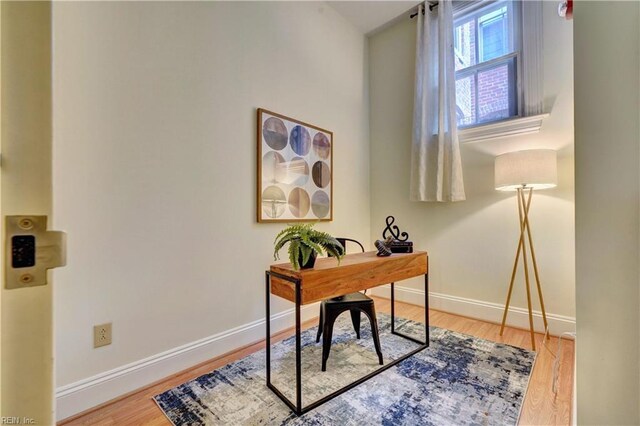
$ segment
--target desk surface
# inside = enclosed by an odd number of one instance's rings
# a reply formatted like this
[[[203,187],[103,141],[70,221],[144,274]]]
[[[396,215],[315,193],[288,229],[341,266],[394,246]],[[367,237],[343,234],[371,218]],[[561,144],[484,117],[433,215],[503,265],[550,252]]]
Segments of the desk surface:
[[[345,255],[339,265],[336,258],[317,258],[314,268],[295,271],[290,263],[272,265],[270,271],[289,277],[294,280],[300,280],[302,304],[306,304],[402,280],[426,274],[428,270],[428,257],[426,252],[416,252],[407,254],[395,253],[387,257],[379,257],[373,252],[369,252]],[[271,275],[271,293],[295,303],[295,283]]]

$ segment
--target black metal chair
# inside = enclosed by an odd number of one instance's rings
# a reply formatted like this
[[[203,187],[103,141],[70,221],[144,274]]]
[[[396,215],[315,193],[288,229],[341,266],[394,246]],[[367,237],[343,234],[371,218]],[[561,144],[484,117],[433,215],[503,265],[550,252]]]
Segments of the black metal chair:
[[[338,316],[344,312],[350,311],[352,321],[356,334],[357,339],[360,339],[360,331],[361,311],[370,319],[372,336],[380,366],[384,363],[379,338],[379,334],[375,310],[374,301],[369,297],[359,292],[356,292],[335,298],[322,301],[320,311],[320,316],[316,342],[320,342],[320,337],[324,334],[323,340],[322,371],[326,371],[326,364],[330,353],[334,323]],[[363,252],[365,251],[363,245],[359,242],[355,240],[346,238],[336,238],[346,250],[346,242],[349,241],[358,244]]]

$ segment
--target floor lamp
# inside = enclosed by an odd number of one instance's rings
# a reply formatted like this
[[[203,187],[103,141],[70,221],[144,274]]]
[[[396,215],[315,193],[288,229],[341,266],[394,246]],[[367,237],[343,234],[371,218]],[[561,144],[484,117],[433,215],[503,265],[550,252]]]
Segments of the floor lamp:
[[[556,150],[537,149],[506,153],[495,158],[495,189],[505,191],[517,191],[517,196],[520,230],[520,235],[507,296],[500,332],[501,337],[504,329],[512,293],[514,282],[520,259],[521,257],[524,271],[532,349],[536,351],[532,309],[528,255],[527,247],[529,248],[540,304],[545,331],[548,327],[542,291],[532,237],[532,233],[529,218],[529,212],[534,189],[538,190],[552,188],[557,185],[557,163]]]

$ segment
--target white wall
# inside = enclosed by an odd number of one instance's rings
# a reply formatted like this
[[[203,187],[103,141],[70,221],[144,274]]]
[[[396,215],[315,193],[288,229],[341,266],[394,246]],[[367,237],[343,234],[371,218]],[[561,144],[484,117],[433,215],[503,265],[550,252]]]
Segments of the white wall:
[[[334,131],[334,221],[319,228],[370,243],[368,81],[365,37],[330,8],[321,3],[231,3],[72,2],[53,5],[54,73],[54,186],[55,226],[69,233],[68,267],[56,273],[55,299],[57,383],[62,389],[83,392],[83,380],[189,343],[264,318],[264,271],[272,261],[272,241],[284,224],[256,224],[256,107],[264,107]],[[60,418],[126,391],[127,384],[97,394],[62,410]],[[113,321],[113,345],[98,349],[92,349],[92,325]],[[203,360],[234,347],[220,346],[198,356]],[[290,305],[278,303],[276,311]],[[254,330],[262,337],[262,326]]]
[[[575,41],[576,191],[576,295],[578,335],[577,342],[577,424],[640,424],[639,310],[640,296],[639,276],[640,188],[640,130],[638,116],[640,105],[640,7],[638,2],[575,2]]]
[[[409,201],[409,177],[415,50],[415,21],[406,19],[370,38],[371,151],[372,225],[372,240],[380,238],[386,215],[394,215],[400,227],[408,231],[416,246],[429,251],[431,272],[430,291],[447,296],[435,298],[433,306],[465,309],[462,313],[481,312],[488,320],[501,321],[500,305],[504,304],[519,235],[517,206],[514,194],[495,191],[493,184],[493,162],[496,155],[506,152],[534,148],[550,148],[559,150],[559,185],[556,189],[537,192],[533,199],[530,218],[547,311],[556,315],[555,332],[571,328],[575,310],[573,163],[572,23],[558,18],[556,2],[544,2],[544,89],[546,112],[552,112],[538,134],[528,135],[462,145],[461,151],[467,201],[442,204]],[[522,276],[518,275],[511,306],[526,308],[526,295]],[[528,325],[521,311],[519,316],[509,317],[518,325]],[[467,299],[481,301],[480,305],[470,306]]]

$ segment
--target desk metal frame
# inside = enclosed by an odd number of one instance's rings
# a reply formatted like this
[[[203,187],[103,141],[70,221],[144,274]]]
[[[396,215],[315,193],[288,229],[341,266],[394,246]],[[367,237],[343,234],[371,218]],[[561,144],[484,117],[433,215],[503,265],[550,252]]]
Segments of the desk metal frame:
[[[401,362],[406,359],[429,347],[429,324],[428,301],[428,271],[424,274],[425,316],[425,341],[421,341],[413,337],[406,335],[395,330],[395,283],[390,283],[391,295],[391,333],[419,344],[418,348],[382,366],[376,370],[304,407],[302,403],[301,332],[301,319],[300,310],[302,297],[301,290],[301,280],[281,274],[267,270],[265,274],[266,300],[266,378],[267,386],[298,416],[310,411]],[[270,328],[271,316],[270,302],[271,298],[271,276],[291,282],[295,287],[295,326],[296,368],[296,400],[295,404],[280,391],[271,381],[271,332]]]

